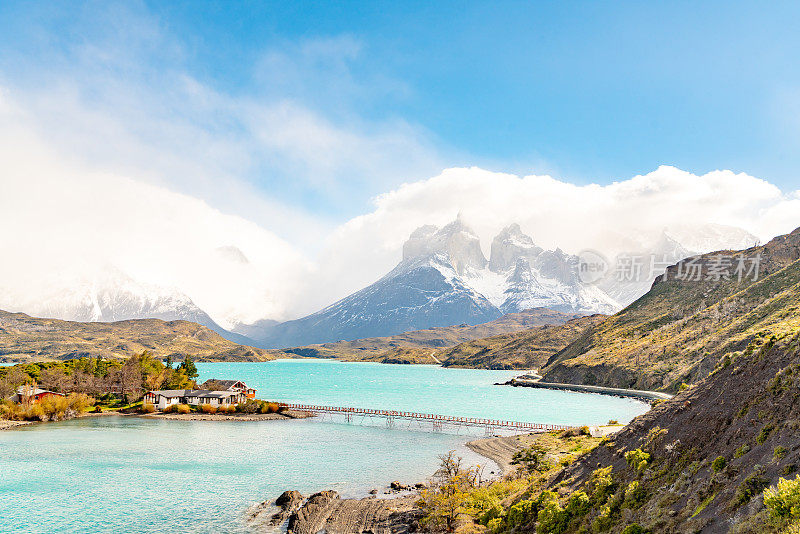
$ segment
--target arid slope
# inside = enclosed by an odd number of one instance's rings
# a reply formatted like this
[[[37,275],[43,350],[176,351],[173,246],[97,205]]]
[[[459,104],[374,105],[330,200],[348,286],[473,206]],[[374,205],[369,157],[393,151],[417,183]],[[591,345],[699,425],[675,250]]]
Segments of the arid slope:
[[[439,349],[452,347],[460,343],[486,337],[515,332],[545,325],[560,325],[581,315],[577,314],[567,314],[543,308],[536,308],[516,313],[508,314],[494,321],[473,326],[461,325],[414,331],[387,337],[368,338],[269,351],[277,357],[288,355],[324,358],[333,358],[351,361],[389,361],[397,363],[438,363],[435,352]]]
[[[545,368],[547,381],[606,385],[616,387],[676,391],[681,384],[695,382],[705,377],[726,354],[741,350],[754,340],[765,329],[772,331],[793,328],[800,320],[800,228],[791,234],[776,238],[766,245],[749,249],[741,254],[752,260],[760,257],[760,272],[758,278],[705,280],[716,256],[733,252],[714,253],[702,256],[695,262],[703,265],[702,281],[676,280],[677,272],[690,269],[688,259],[670,268],[665,276],[657,279],[650,292],[622,311],[596,326],[580,338],[552,357]]]
[[[211,330],[196,323],[185,321],[164,321],[156,319],[129,320],[109,323],[95,322],[77,322],[31,317],[25,314],[0,311],[0,361],[21,361],[91,357],[125,358],[146,350],[161,358],[171,354],[174,358],[190,355],[197,360],[260,361],[272,359],[269,352],[265,350],[236,344],[225,339]]]
[[[608,317],[604,315],[595,315],[571,320],[561,325],[548,325],[531,328],[523,331],[478,339],[460,344],[454,347],[438,351],[435,355],[445,367],[462,367],[496,369],[540,369],[552,356],[577,339],[588,329],[601,323]]]

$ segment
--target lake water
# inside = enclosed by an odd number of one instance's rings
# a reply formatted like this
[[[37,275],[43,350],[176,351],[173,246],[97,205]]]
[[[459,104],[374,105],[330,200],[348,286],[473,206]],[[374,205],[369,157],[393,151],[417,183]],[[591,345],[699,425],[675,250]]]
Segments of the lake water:
[[[472,463],[486,463],[463,446],[468,436],[401,428],[340,424],[310,420],[266,422],[187,422],[111,416],[37,425],[0,432],[0,532],[248,532],[243,514],[250,505],[275,497],[288,488],[306,493],[333,488],[345,496],[363,496],[370,488],[383,488],[394,479],[409,484],[425,480],[436,468],[438,455],[454,449]],[[492,383],[509,379],[515,372],[448,369],[431,366],[404,366],[300,360],[284,360],[265,363],[229,363],[197,364],[201,378],[238,378],[259,389],[258,397],[272,400],[409,411],[549,423],[582,424],[603,423],[612,418],[624,422],[647,410],[645,404],[615,397],[497,386]]]

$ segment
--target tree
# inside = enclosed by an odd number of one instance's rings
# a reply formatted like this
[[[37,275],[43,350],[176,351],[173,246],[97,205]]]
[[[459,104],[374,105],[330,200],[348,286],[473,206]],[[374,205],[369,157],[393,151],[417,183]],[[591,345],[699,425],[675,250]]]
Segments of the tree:
[[[189,380],[195,380],[199,375],[196,367],[191,358],[187,355],[182,363],[178,366],[178,370],[183,372]]]
[[[171,354],[169,355],[167,355],[166,358],[165,365],[167,369],[172,369],[173,365],[173,359]]]
[[[547,448],[536,441],[528,448],[514,454],[511,464],[521,466],[528,474],[546,470],[549,466],[549,462],[546,461]]]
[[[443,530],[453,533],[459,516],[469,511],[468,507],[471,490],[477,486],[480,475],[480,467],[462,468],[463,458],[455,456],[455,451],[451,451],[446,455],[440,456],[440,467],[433,476],[434,485],[431,489],[423,491],[417,503],[425,513],[422,523],[431,530]]]

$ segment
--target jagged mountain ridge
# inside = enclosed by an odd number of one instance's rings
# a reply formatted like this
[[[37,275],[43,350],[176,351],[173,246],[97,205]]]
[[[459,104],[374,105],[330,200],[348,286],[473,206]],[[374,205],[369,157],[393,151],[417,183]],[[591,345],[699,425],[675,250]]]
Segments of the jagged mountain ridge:
[[[251,327],[246,330],[262,347],[278,348],[399,334],[406,331],[462,324],[474,325],[494,320],[505,314],[542,307],[573,314],[611,313],[621,306],[595,285],[581,283],[578,274],[579,259],[560,250],[548,251],[538,246],[514,224],[506,228],[493,240],[490,259],[484,257],[478,237],[460,218],[442,228],[426,225],[415,230],[403,247],[403,259],[393,270],[373,284],[309,316],[279,324],[267,326],[260,335]]]

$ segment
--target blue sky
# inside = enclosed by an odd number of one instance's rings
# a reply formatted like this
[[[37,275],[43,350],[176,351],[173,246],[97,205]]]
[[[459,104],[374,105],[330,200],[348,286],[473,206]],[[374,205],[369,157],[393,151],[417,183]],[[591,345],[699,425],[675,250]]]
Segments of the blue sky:
[[[424,224],[446,225],[461,213],[488,251],[492,238],[505,226],[516,223],[541,246],[570,252],[644,250],[666,230],[718,249],[745,246],[735,226],[765,240],[800,227],[800,45],[800,4],[719,2],[321,2],[99,1],[81,2],[0,1],[0,226],[27,228],[2,242],[9,261],[0,263],[0,293],[19,292],[21,302],[38,302],[49,286],[41,281],[85,280],[95,267],[109,265],[142,282],[180,289],[223,324],[306,314],[374,281],[398,263],[407,236]],[[250,263],[233,263],[217,252],[237,248]]]
[[[800,14],[798,3],[772,3],[698,2],[347,2],[339,3],[251,2],[215,4],[188,3],[150,4],[170,28],[197,47],[192,68],[234,91],[254,83],[242,66],[255,62],[265,49],[310,38],[347,36],[359,43],[360,51],[350,64],[355,81],[371,85],[398,83],[401,90],[379,89],[358,107],[366,118],[402,117],[427,129],[447,149],[452,150],[457,164],[483,163],[524,173],[544,163],[567,179],[605,182],[646,172],[661,164],[672,164],[697,173],[722,168],[744,171],[790,187],[797,185],[800,78],[800,36],[796,24]],[[319,106],[336,108],[319,95]]]
[[[0,81],[23,96],[49,85],[70,85],[82,105],[120,117],[125,130],[154,144],[151,124],[131,125],[132,117],[145,113],[187,123],[226,141],[254,137],[245,119],[230,117],[224,100],[252,103],[288,102],[331,128],[330,136],[353,136],[351,156],[311,163],[309,153],[271,154],[252,144],[240,150],[248,156],[223,166],[255,192],[340,221],[364,211],[371,198],[401,184],[433,176],[445,167],[473,165],[516,174],[547,173],[575,184],[605,184],[649,172],[666,163],[697,174],[719,169],[745,172],[791,191],[800,187],[796,172],[800,164],[800,32],[795,31],[800,9],[797,3],[687,2],[250,2],[44,3],[4,2],[0,7]],[[218,99],[204,109],[174,93],[175,80],[188,76]],[[203,196],[202,188],[186,180],[175,187]],[[223,210],[235,202],[217,198]],[[132,94],[121,101],[119,86]],[[192,147],[181,148],[190,160]]]

